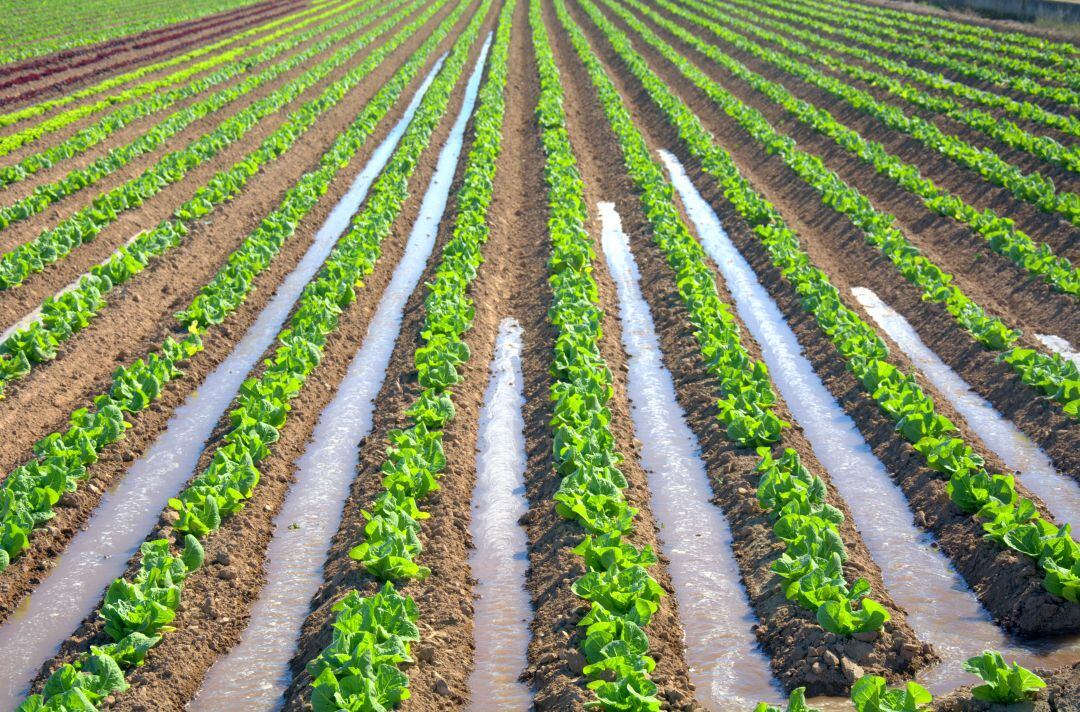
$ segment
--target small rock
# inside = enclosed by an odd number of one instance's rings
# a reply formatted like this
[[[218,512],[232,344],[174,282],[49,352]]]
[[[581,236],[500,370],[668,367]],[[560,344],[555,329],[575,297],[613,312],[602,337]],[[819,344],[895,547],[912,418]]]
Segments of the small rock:
[[[134,461],[135,457],[133,452],[129,451],[124,451],[121,456],[122,461],[128,463]]]
[[[927,528],[927,521],[926,516],[923,510],[917,510],[915,517],[915,524],[921,528]]]
[[[222,565],[227,566],[231,563],[231,557],[227,550],[221,550],[216,554],[215,560],[217,563]]]
[[[879,631],[867,631],[853,634],[853,638],[860,641],[867,642],[872,642],[876,640],[879,635]]]
[[[542,666],[550,664],[556,661],[558,657],[554,652],[548,651],[541,656],[537,662],[537,664]]]
[[[841,661],[841,670],[843,673],[846,680],[853,683],[864,675],[864,671],[862,667],[845,657]]]
[[[234,580],[237,576],[236,571],[229,568],[224,568],[218,572],[217,577],[223,580]]]
[[[441,696],[448,697],[452,694],[448,684],[441,676],[436,675],[435,682],[433,688],[435,693]]]
[[[565,661],[568,668],[574,675],[581,675],[585,666],[587,665],[587,661],[584,655],[577,649],[573,649],[568,651],[565,657]]]
[[[666,696],[669,701],[674,704],[681,704],[686,697],[686,693],[679,689],[675,688],[672,688],[666,691]]]
[[[417,660],[427,663],[434,663],[435,659],[435,647],[431,645],[424,645],[416,649],[416,656]]]
[[[840,661],[836,654],[828,650],[824,652],[823,658],[826,664],[827,665],[832,668],[836,668],[840,666]]]
[[[77,497],[75,492],[65,492],[58,501],[58,505],[62,507],[74,507],[77,503]]]
[[[136,303],[141,303],[142,299],[140,295],[138,293],[134,293],[132,296],[132,301]]]
[[[824,669],[820,661],[815,661],[811,667],[811,672],[815,675],[820,676]]]
[[[178,521],[180,514],[175,510],[169,508],[164,511],[160,517],[160,520],[163,525],[171,525]]]

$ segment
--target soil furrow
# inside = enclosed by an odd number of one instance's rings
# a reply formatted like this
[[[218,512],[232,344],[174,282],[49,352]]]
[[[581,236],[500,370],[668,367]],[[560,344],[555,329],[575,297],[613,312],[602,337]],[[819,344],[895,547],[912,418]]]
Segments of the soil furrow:
[[[234,88],[242,83],[252,74],[258,74],[274,66],[288,61],[324,39],[318,34],[269,60],[249,68],[203,92],[179,101],[160,111],[136,118],[96,145],[70,158],[61,160],[17,183],[0,188],[0,204],[8,206],[32,194],[41,186],[60,180],[73,170],[83,169],[109,154],[111,150],[127,145],[165,122],[172,116],[208,99],[211,95]],[[180,149],[205,132],[214,128],[220,121],[219,111],[193,122],[153,150],[138,156],[121,169],[103,178],[96,183],[62,199],[47,208],[44,214],[54,216],[50,222],[54,222],[60,215],[60,209],[52,206],[88,202],[87,195],[96,196],[122,182],[116,174],[126,171],[126,179],[139,174],[165,154]],[[60,144],[85,127],[80,121],[73,125],[14,151],[5,160],[13,164]],[[249,105],[260,95],[272,90],[264,86],[235,99],[223,111],[229,111]],[[337,48],[331,47],[309,59],[297,70],[281,76],[295,76],[329,57]],[[327,31],[335,32],[362,18],[346,12],[332,19],[341,21]],[[347,38],[343,43],[368,31],[384,17],[366,22]],[[7,229],[22,230],[26,221],[18,221]],[[103,116],[95,115],[89,118],[88,125],[96,125]],[[260,48],[237,62],[261,52]],[[23,241],[34,237],[24,231]],[[298,31],[306,32],[322,23]],[[288,41],[289,37],[281,37],[278,42]],[[283,80],[280,76],[273,83],[278,84]],[[183,82],[177,88],[186,86],[189,82]]]
[[[420,641],[413,646],[414,663],[406,668],[411,696],[401,709],[428,710],[455,708],[466,704],[470,696],[468,679],[473,667],[473,579],[468,560],[472,542],[469,531],[471,493],[476,481],[475,461],[478,423],[499,324],[506,311],[527,246],[512,235],[493,230],[482,250],[485,260],[468,291],[476,312],[470,330],[464,335],[471,357],[459,368],[463,379],[453,390],[454,418],[444,427],[443,446],[447,465],[440,479],[440,487],[420,504],[431,517],[422,521],[420,563],[433,571],[427,579],[399,583],[399,591],[414,598],[419,609]],[[422,391],[413,362],[414,351],[425,343],[419,336],[424,323],[426,288],[420,287],[410,296],[387,374],[379,393],[371,433],[358,444],[360,460],[342,514],[340,527],[333,537],[324,570],[324,582],[314,597],[292,664],[293,679],[285,695],[285,710],[308,709],[311,678],[303,668],[329,644],[333,604],[353,588],[371,594],[382,584],[347,553],[363,539],[364,511],[384,490],[379,470],[386,458],[385,450],[389,431],[410,424],[404,413]],[[448,204],[439,227],[435,248],[421,283],[431,281],[445,245],[452,235],[457,209],[457,193],[474,136],[470,119]],[[492,6],[487,27],[492,28],[502,5]],[[503,184],[502,163],[496,169],[496,186]],[[500,219],[494,206],[489,213],[492,223]],[[456,113],[458,101],[447,113]]]
[[[402,255],[409,227],[415,219],[422,191],[417,191],[407,202],[391,234],[383,244],[383,254],[359,297],[341,316],[340,325],[328,342],[322,361],[299,397],[293,400],[289,420],[270,456],[260,463],[261,481],[247,505],[205,541],[207,563],[185,581],[184,602],[173,624],[178,629],[168,635],[148,654],[146,664],[128,677],[133,688],[102,708],[113,710],[182,710],[187,701],[194,695],[211,663],[239,641],[253,604],[265,580],[265,550],[273,534],[273,517],[282,505],[293,478],[295,459],[301,455],[324,407],[329,402],[364,334],[380,297]],[[36,682],[40,685],[44,674],[58,664],[107,639],[100,621],[91,616],[62,646],[59,655],[44,667]],[[225,414],[204,449],[197,471],[203,471],[215,445],[232,426]],[[433,172],[437,151],[430,151],[422,158],[414,178],[416,185],[425,185]],[[165,514],[148,538],[158,538],[170,532],[169,519]],[[445,51],[468,20],[466,16],[442,45]],[[446,134],[449,122],[444,122],[431,144],[438,147]],[[452,104],[460,105],[460,87]],[[267,350],[270,357],[277,345]]]
[[[72,58],[48,68],[43,68],[0,82],[0,89],[15,88],[12,92],[0,98],[0,106],[10,109],[20,104],[39,101],[50,96],[60,96],[107,76],[161,59],[180,54],[296,12],[303,9],[305,4],[290,1],[250,6],[259,9],[234,19],[202,24],[205,26],[188,29],[175,29],[168,35],[138,43],[121,50],[105,50],[81,59]]]
[[[67,256],[28,278],[24,284],[0,293],[0,323],[7,325],[14,323],[61,288],[82,276],[88,269],[111,256],[117,248],[139,232],[152,229],[162,220],[171,217],[175,209],[211,180],[215,174],[243,158],[288,120],[288,114],[306,102],[318,98],[327,87],[342,77],[393,36],[396,28],[391,28],[280,110],[264,118],[237,141],[137,207],[123,212],[91,241],[78,246]],[[325,126],[344,126],[354,118],[351,102],[370,96],[378,88],[369,76],[319,119],[287,154],[263,166],[261,173],[251,179],[241,195],[260,191],[259,187],[282,171],[296,173],[296,164],[287,158],[300,148],[310,147],[319,135],[336,136],[337,129],[322,135]],[[54,223],[53,212],[60,212],[63,218],[75,213],[91,200],[88,196],[81,196],[80,204],[63,204],[9,228],[25,240],[35,237],[43,225]],[[144,163],[155,162],[157,157],[142,157],[138,167],[124,166],[92,189],[95,195],[139,176]],[[252,102],[270,94],[312,68],[310,63],[294,69],[244,98]],[[240,102],[199,122],[199,130],[210,131],[221,122],[245,109],[248,102]],[[183,137],[189,140],[201,134],[190,134],[190,127]],[[226,205],[220,205],[209,219],[216,220],[216,214]],[[3,235],[4,243],[12,241],[14,236]]]
[[[166,335],[178,328],[171,315],[174,310],[185,307],[222,264],[225,258],[275,205],[300,173],[313,167],[336,131],[355,119],[355,109],[325,128],[290,161],[296,175],[281,175],[263,190],[246,193],[224,209],[218,221],[196,225],[174,260],[156,263],[132,280],[92,327],[69,341],[55,366],[62,371],[33,373],[23,383],[23,390],[0,402],[11,435],[0,458],[5,473],[28,456],[31,442],[64,425],[71,410],[86,404],[91,395],[111,385],[111,370],[158,346]],[[186,377],[171,381],[160,399],[135,418],[120,447],[105,450],[98,462],[89,467],[89,483],[64,501],[48,527],[36,532],[27,551],[15,560],[0,579],[0,620],[47,574],[57,556],[87,519],[110,484],[123,476],[126,468],[163,431],[172,412],[230,352],[273,294],[275,286],[295,267],[311,243],[318,228],[338,200],[347,192],[354,176],[404,112],[409,97],[422,80],[417,77],[351,161],[352,173],[343,172],[285,245],[272,266],[257,279],[255,289],[240,309],[221,326],[211,328],[204,340],[206,351],[195,356],[185,368]],[[360,104],[386,82],[400,63],[423,42],[427,30],[420,30],[371,75]],[[452,9],[448,6],[440,10],[425,27],[434,28]],[[77,372],[62,365],[67,358],[83,367]]]
[[[699,190],[715,210],[738,249],[744,255],[789,322],[818,376],[855,422],[863,436],[907,498],[917,526],[931,533],[996,621],[1010,630],[1035,635],[1080,629],[1080,605],[1066,603],[1046,592],[1035,563],[982,538],[982,524],[958,510],[949,500],[942,475],[926,467],[920,455],[896,432],[893,422],[887,418],[846,368],[843,360],[809,314],[801,310],[801,302],[791,286],[772,265],[764,248],[711,178],[701,172],[699,163],[686,151],[672,129],[637,83],[626,94],[654,148],[664,147],[679,156]],[[777,191],[761,168],[768,162],[718,110],[696,112],[705,124],[713,129],[718,142],[732,155],[743,175],[782,212],[786,221],[804,240],[804,247],[818,266],[825,264],[816,235],[822,231],[843,229],[840,215],[818,223],[808,201],[792,200],[793,181],[787,181]],[[972,435],[965,422],[932,385],[924,380],[897,346],[886,339],[892,355],[890,361],[908,373],[915,375],[921,388],[935,400],[937,411],[951,420],[959,427],[959,435],[985,460],[989,471],[1006,472],[1000,460]],[[845,301],[868,325],[873,323],[850,293],[851,285],[844,282],[841,275],[829,274]],[[1035,498],[1020,484],[1016,485],[1021,496]]]
[[[1052,179],[1057,187],[1074,192],[1080,187],[1080,176],[1023,150],[1013,148],[977,130],[958,120],[927,109],[922,109],[880,88],[851,77],[838,70],[834,70],[800,55],[789,53],[791,57],[812,66],[823,73],[873,95],[878,100],[905,112],[933,122],[945,133],[954,135],[981,148],[986,148],[995,152],[1005,160],[1018,166],[1026,172],[1037,171]],[[732,29],[753,42],[782,53],[787,52],[780,45],[757,36],[740,27]],[[813,44],[813,49],[837,58],[845,64],[856,66],[866,66],[854,57],[838,53]],[[762,29],[779,34],[794,42],[801,41],[789,33],[774,27],[757,23]],[[919,87],[918,83],[902,77],[894,77],[900,81]],[[872,71],[881,74],[889,74],[879,67],[867,67]],[[759,16],[764,20],[780,20],[764,13]],[[948,95],[951,99],[963,103],[964,100]],[[730,11],[728,7],[717,6],[726,13]],[[1046,133],[1046,126],[1034,133]],[[1066,138],[1065,145],[1069,145],[1073,142]],[[746,19],[739,15],[731,13],[740,19]],[[979,107],[984,111],[988,111],[987,107]]]
[[[627,537],[636,547],[650,546],[661,559],[649,571],[667,593],[645,631],[649,637],[650,654],[658,663],[651,677],[660,689],[657,696],[676,709],[696,709],[684,649],[684,633],[667,564],[660,543],[659,528],[651,510],[647,476],[639,462],[640,443],[635,436],[627,389],[627,357],[622,345],[617,291],[604,260],[598,256],[592,260],[593,275],[599,290],[599,304],[604,314],[599,349],[612,373],[614,395],[607,405],[612,412],[611,428],[617,450],[626,457],[620,467],[629,484],[624,493],[629,504],[638,509],[633,532]],[[567,129],[581,173],[590,220],[585,226],[594,243],[594,252],[600,256],[600,222],[596,209],[597,202],[612,199],[606,171],[594,134],[598,122],[589,118],[587,108],[594,99],[581,65],[550,5],[544,4],[543,12],[554,55],[560,71],[567,106],[575,108],[567,115]],[[580,559],[569,550],[581,540],[581,526],[556,514],[552,498],[560,480],[556,472],[545,477],[543,499],[530,498],[530,530],[545,522],[545,546],[558,545],[557,555],[572,567],[572,573],[563,567],[560,576],[571,576],[546,582],[545,593],[558,599],[548,603],[564,608],[566,624],[574,627],[581,616],[583,602],[570,591],[570,584],[582,574]],[[537,627],[530,650],[530,663],[543,661],[535,656],[543,640]],[[533,360],[531,356],[523,364],[528,394]],[[549,341],[544,352],[545,375],[552,348]],[[575,634],[567,644],[577,647],[580,643]],[[527,431],[532,429],[526,417]]]
[[[651,231],[620,157],[621,151],[610,129],[593,130],[588,143],[601,161],[600,169],[608,185],[605,199],[616,202],[642,274],[642,288],[657,327],[665,364],[672,374],[678,399],[699,442],[714,494],[714,503],[721,507],[730,524],[742,580],[758,620],[754,631],[771,658],[774,673],[787,689],[807,685],[809,694],[844,694],[860,669],[897,680],[909,677],[936,658],[928,646],[920,642],[906,620],[906,612],[891,599],[883,581],[881,571],[862,540],[849,511],[798,425],[785,433],[782,445],[798,451],[805,466],[825,481],[829,489],[829,502],[846,514],[841,533],[850,556],[845,568],[849,578],[864,577],[871,583],[873,597],[891,610],[893,617],[879,637],[866,641],[832,635],[819,626],[814,612],[786,599],[770,566],[784,549],[773,533],[771,521],[756,501],[757,468],[760,458],[753,449],[736,447],[726,435],[715,404],[721,396],[716,378],[709,375],[670,267],[651,239]],[[567,5],[622,93],[627,91],[610,46],[576,4]],[[588,126],[604,127],[607,121],[597,104],[577,106]],[[761,360],[760,348],[734,312],[742,334],[742,341],[752,359]],[[731,306],[735,303],[716,269],[712,269],[721,300]],[[784,420],[795,421],[781,398],[774,411]],[[835,656],[836,665],[819,664],[827,650]]]
[[[1057,213],[1046,213],[1036,206],[1014,197],[1009,190],[990,183],[975,172],[928,148],[915,138],[886,126],[877,119],[803,80],[789,74],[730,45],[708,31],[661,8],[659,12],[770,80],[783,84],[796,97],[828,109],[837,120],[868,139],[882,144],[889,152],[918,167],[922,175],[981,210],[990,208],[1002,216],[1011,218],[1034,239],[1048,243],[1055,252],[1076,262],[1080,256],[1080,230]],[[703,70],[718,82],[728,80],[727,71],[695,52],[685,51],[686,56],[694,57]]]
[[[650,64],[719,137],[727,131],[743,140],[738,150],[772,189],[798,208],[801,219],[816,229],[803,235],[816,262],[831,274],[842,273],[849,285],[870,287],[893,307],[906,315],[925,342],[977,391],[1044,448],[1060,472],[1080,477],[1080,427],[1055,403],[1021,381],[1018,374],[964,331],[942,304],[922,300],[922,290],[906,280],[884,253],[865,242],[862,233],[846,217],[823,204],[818,193],[800,178],[777,156],[767,156],[739,126],[729,119],[666,59],[644,41],[634,43]],[[801,148],[822,158],[827,166],[870,198],[876,206],[897,216],[899,228],[929,259],[951,271],[966,295],[1026,334],[1020,344],[1045,351],[1033,333],[1067,334],[1074,339],[1080,332],[1080,313],[1071,297],[1053,292],[1045,284],[1030,278],[1021,279],[1011,264],[989,251],[982,239],[957,223],[927,211],[916,197],[899,188],[835,144],[794,119],[739,81],[714,75],[726,88],[746,103],[763,112],[774,126],[796,139]],[[650,26],[686,56],[693,57],[692,49],[657,26]],[[609,19],[633,38],[637,35],[613,13],[607,12]],[[707,69],[710,62],[704,58],[698,65]],[[986,259],[988,253],[998,260]]]

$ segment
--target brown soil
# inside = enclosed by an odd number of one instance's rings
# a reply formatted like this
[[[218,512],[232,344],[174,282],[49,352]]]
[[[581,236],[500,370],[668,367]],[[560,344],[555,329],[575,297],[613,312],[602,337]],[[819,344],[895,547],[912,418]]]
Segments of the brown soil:
[[[698,163],[685,151],[673,131],[636,83],[629,93],[641,127],[654,137],[653,145],[666,147],[678,154],[703,196],[709,201],[737,246],[785,315],[818,375],[857,425],[870,446],[906,496],[919,526],[931,533],[993,617],[1006,628],[1029,636],[1080,629],[1080,605],[1066,603],[1044,591],[1036,565],[982,538],[982,525],[953,506],[948,497],[943,476],[922,465],[921,457],[896,433],[894,426],[850,374],[832,344],[802,307],[791,285],[772,266],[762,245],[709,177],[702,175]],[[799,196],[799,186],[790,178],[777,189],[767,166],[772,159],[765,159],[727,118],[690,93],[683,96],[734,158],[743,174],[782,212],[787,222],[803,239],[813,261],[828,271],[845,301],[868,323],[873,323],[857,303],[847,297],[850,289],[831,261],[816,248],[822,231],[843,229],[839,216],[818,215],[816,196]],[[964,420],[930,384],[919,376],[920,386],[935,399],[937,410],[959,426],[960,436],[985,458],[990,471],[1005,471],[1000,461],[969,430]],[[918,373],[895,344],[889,343],[892,362],[908,373]],[[1039,501],[1018,484],[1020,495]]]
[[[167,186],[137,208],[124,211],[90,242],[78,246],[62,259],[29,277],[22,285],[0,292],[0,323],[13,323],[65,285],[79,277],[93,265],[108,258],[120,246],[138,232],[150,229],[171,216],[176,207],[191,197],[197,188],[206,184],[220,171],[226,169],[258,147],[263,140],[286,122],[289,114],[306,102],[319,97],[323,90],[358,64],[376,47],[385,43],[395,33],[392,28],[280,110],[263,118],[241,138],[223,149],[213,158],[192,169],[177,182]],[[76,193],[73,200],[64,200],[0,233],[0,250],[6,251],[35,238],[43,231],[52,228],[90,203],[94,197],[137,177],[162,158],[159,152],[142,156],[106,177],[90,189]],[[178,150],[197,138],[216,129],[222,122],[310,70],[317,62],[308,62],[265,84],[224,108],[196,122],[167,142],[169,150]],[[346,101],[341,101],[330,113],[343,114]],[[327,121],[325,113],[316,124]]]
[[[970,12],[959,10],[950,10],[926,3],[897,0],[861,0],[868,4],[919,15],[931,15],[958,22],[989,28],[1003,32],[1017,32],[1058,42],[1076,42],[1075,36],[1069,32],[1061,32],[1053,29],[1037,26],[1030,23],[1012,20],[987,18]]]
[[[416,218],[422,191],[411,197],[384,245],[383,257],[359,299],[342,314],[340,325],[328,342],[322,362],[299,397],[292,402],[291,418],[271,456],[260,464],[262,481],[246,508],[228,520],[223,527],[205,540],[208,564],[193,574],[185,584],[185,602],[173,624],[178,628],[149,653],[146,664],[127,678],[133,688],[102,707],[111,710],[181,710],[196,692],[205,674],[216,658],[238,643],[265,578],[265,552],[274,531],[272,519],[283,503],[293,479],[295,460],[303,453],[320,414],[334,394],[359,344],[363,339],[380,297],[403,253],[409,227]],[[100,623],[91,615],[63,646],[57,658],[46,665],[35,684],[41,684],[45,673],[61,662],[106,639]],[[425,185],[433,171],[438,152],[431,150],[422,158],[415,177],[416,185]],[[208,464],[215,443],[230,429],[227,415],[219,423],[200,460],[199,472]],[[165,516],[148,538],[156,538],[171,533]],[[450,124],[445,121],[431,145],[440,146]],[[454,103],[460,104],[461,83]],[[458,23],[459,32],[467,19]],[[130,574],[136,562],[129,564]],[[261,368],[251,374],[257,377]]]
[[[915,114],[934,123],[944,132],[958,137],[979,147],[992,150],[1005,160],[1016,165],[1026,172],[1037,171],[1052,179],[1059,190],[1076,191],[1080,186],[1080,176],[1066,169],[1044,160],[1028,152],[1012,148],[961,122],[931,111],[920,109],[914,105],[885,91],[849,77],[842,72],[835,71],[799,55],[789,54],[793,58],[810,65],[826,74],[874,95],[878,100],[891,105],[910,115]],[[829,54],[852,66],[862,66],[879,74],[889,74],[885,70],[860,61],[851,56],[830,51],[814,44],[813,49]],[[781,52],[787,52],[777,44],[765,40],[739,28],[731,28],[753,42]],[[781,32],[775,27],[762,25],[763,29],[783,35],[795,41],[800,41],[787,32]],[[1062,139],[1054,130],[1047,131],[1046,126],[1036,130],[1035,134],[1046,134],[1052,131],[1055,138]],[[786,21],[761,13],[761,19]],[[962,103],[966,101],[948,94],[948,97]],[[994,113],[988,107],[979,107],[983,112]],[[892,77],[901,81],[909,81],[902,77]],[[1000,116],[1016,119],[1001,112]],[[1066,146],[1073,142],[1065,137]],[[725,52],[730,45],[724,44]],[[839,101],[834,99],[830,106]],[[726,12],[728,8],[720,8]]]
[[[585,661],[580,652],[582,630],[576,625],[590,607],[569,590],[573,582],[585,572],[579,557],[570,551],[583,537],[580,526],[556,514],[552,499],[560,483],[552,459],[550,388],[553,383],[548,370],[556,332],[545,317],[552,298],[545,271],[537,269],[525,284],[519,309],[526,334],[522,364],[525,381],[525,430],[528,459],[525,481],[529,510],[524,521],[530,545],[527,584],[535,609],[526,676],[535,691],[536,709],[580,709],[592,696],[580,671]],[[622,349],[617,296],[602,257],[593,258],[593,274],[599,288],[600,305],[605,311],[602,339],[599,346],[612,373],[615,393],[608,404],[617,451],[626,457],[620,468],[629,484],[623,494],[638,511],[631,541],[638,547],[648,546],[659,554],[660,562],[650,568],[650,573],[667,593],[646,629],[651,655],[658,663],[651,676],[667,708],[685,710],[698,709],[684,654],[683,632],[666,560],[661,550],[657,524],[650,509],[648,481],[637,457],[639,444],[635,437],[626,390],[626,356]],[[519,102],[529,113],[523,140],[524,170],[515,177],[525,185],[513,193],[518,205],[524,195],[532,198],[517,217],[516,232],[525,234],[532,250],[531,265],[544,266],[551,250],[545,233],[546,187],[542,178],[543,158],[536,121],[530,116],[540,89],[530,42],[523,38],[516,55],[528,57],[528,74],[523,82],[528,99]],[[576,110],[569,110],[568,127],[584,182],[586,205],[602,199],[602,180]],[[563,81],[567,107],[583,107],[582,94],[572,78],[577,66],[567,62],[570,51],[548,5],[544,7],[546,21]],[[590,210],[589,230],[599,256],[599,221]]]
[[[163,260],[138,275],[91,327],[71,340],[57,361],[28,376],[18,394],[0,402],[10,436],[0,454],[4,471],[27,459],[32,441],[64,425],[70,411],[85,404],[92,395],[109,387],[112,369],[156,347],[176,326],[169,314],[185,306],[259,220],[279,203],[282,195],[301,173],[315,167],[322,151],[355,115],[348,115],[342,120],[316,128],[314,138],[293,149],[292,173],[277,176],[264,190],[250,191],[231,203],[215,222],[198,224],[172,260]],[[123,446],[103,452],[101,460],[90,468],[90,482],[72,496],[68,505],[60,507],[49,528],[36,531],[29,548],[0,577],[0,621],[47,575],[55,557],[86,522],[104,490],[124,475],[128,464],[161,434],[171,413],[229,353],[269,299],[276,284],[293,269],[311,243],[316,230],[353,181],[345,171],[333,183],[325,196],[284,247],[272,267],[257,280],[256,288],[241,308],[223,325],[212,329],[204,339],[207,350],[195,357],[185,369],[187,377],[171,382],[160,399],[132,420],[134,427],[126,433]],[[374,71],[359,101],[364,101],[389,79],[400,63],[427,37],[423,28]],[[353,159],[352,166],[362,166],[404,111],[407,101],[403,96]],[[447,6],[426,25],[432,29],[450,10]],[[83,366],[78,373],[66,372],[66,358]]]
[[[988,208],[1003,216],[1010,217],[1035,240],[1047,242],[1058,254],[1075,261],[1080,257],[1080,230],[1056,213],[1046,213],[1034,205],[1014,197],[1011,192],[986,181],[977,173],[928,148],[910,135],[888,128],[878,120],[828,93],[775,67],[737,49],[710,32],[661,10],[667,17],[701,34],[730,56],[737,59],[754,71],[782,84],[797,97],[829,110],[835,119],[868,139],[881,143],[890,153],[919,168],[922,175],[981,210]],[[705,72],[718,81],[730,83],[730,75],[718,65],[692,50],[684,50]],[[902,189],[895,187],[888,195],[904,193]],[[835,154],[846,153],[843,148],[835,146]],[[920,215],[927,212],[918,200]],[[874,195],[876,204],[887,207]],[[882,177],[882,182],[893,183]]]
[[[64,60],[44,58],[36,68],[8,75],[0,84],[0,89],[8,90],[0,100],[0,106],[11,107],[69,93],[102,78],[130,70],[139,65],[181,54],[195,48],[215,42],[250,28],[302,10],[305,4],[287,0],[283,2],[258,3],[230,13],[231,17],[214,16],[181,26],[173,25],[165,28],[168,32],[157,31],[159,36],[117,47],[103,48]]]
[[[770,567],[784,549],[772,533],[770,520],[757,503],[755,468],[760,459],[753,450],[735,447],[725,435],[715,405],[721,394],[714,379],[709,377],[671,271],[659,250],[651,243],[651,231],[621,161],[619,147],[610,129],[593,130],[589,144],[598,156],[606,157],[601,172],[607,179],[607,199],[617,196],[625,232],[630,236],[643,274],[642,286],[660,333],[665,362],[675,379],[677,395],[700,444],[717,505],[721,507],[731,526],[735,553],[746,589],[759,622],[755,628],[759,641],[771,657],[774,673],[788,690],[804,685],[810,695],[844,695],[862,670],[897,680],[912,677],[918,670],[937,659],[931,648],[920,642],[906,621],[906,613],[889,598],[879,569],[862,540],[846,507],[798,426],[786,433],[782,446],[797,449],[807,466],[829,484],[829,500],[847,515],[842,532],[850,557],[847,574],[851,580],[862,576],[872,583],[875,597],[891,609],[893,618],[882,634],[865,640],[845,639],[826,632],[817,624],[814,613],[786,600]],[[572,12],[589,35],[595,50],[604,47],[590,20],[574,7]],[[587,124],[599,127],[606,125],[599,106],[594,100],[588,108],[578,103],[578,112],[592,114]],[[760,350],[747,329],[741,328],[751,356],[761,359]],[[723,301],[734,304],[720,275],[713,271]],[[776,411],[784,420],[794,421],[786,405],[780,403]],[[610,64],[614,54],[601,49],[597,54]]]
[[[330,56],[336,48],[332,47],[306,61],[302,66],[247,94],[210,116],[194,122],[167,140],[157,148],[133,159],[123,169],[101,179],[94,185],[77,192],[53,204],[35,221],[18,221],[2,232],[4,237],[10,234],[9,241],[0,241],[4,246],[26,242],[37,236],[40,231],[56,224],[57,218],[85,206],[93,198],[125,182],[156,163],[164,154],[181,149],[203,134],[214,129],[224,118],[251,104],[254,98],[264,96],[289,78],[297,76]],[[3,205],[10,205],[32,194],[40,186],[51,184],[77,169],[84,169],[108,154],[116,147],[126,146],[178,112],[207,99],[209,95],[241,84],[252,74],[257,74],[302,52],[320,41],[321,37],[314,37],[266,63],[261,64],[213,87],[208,91],[178,102],[161,111],[135,119],[100,143],[71,158],[59,161],[54,166],[39,171],[25,180],[3,189]],[[102,117],[96,113],[86,121],[78,122],[62,131],[47,135],[10,154],[4,159],[13,164],[61,143],[87,125],[96,124]],[[365,25],[343,41],[354,39],[376,25],[378,21]]]
[[[907,281],[887,257],[864,240],[863,235],[847,218],[821,203],[819,195],[774,155],[757,166],[774,186],[783,186],[788,198],[797,202],[803,218],[823,227],[812,234],[814,248],[854,286],[867,286],[907,317],[925,342],[977,391],[1045,449],[1059,471],[1080,477],[1080,428],[1057,404],[1023,383],[1015,371],[961,328],[943,305],[922,300],[921,290]],[[777,129],[795,139],[803,150],[820,157],[846,181],[867,195],[879,209],[893,211],[899,228],[928,258],[950,270],[965,293],[993,315],[1001,315],[1010,326],[1026,334],[1020,345],[1045,351],[1045,347],[1031,336],[1037,332],[1072,336],[1080,333],[1080,313],[1072,297],[1054,292],[988,251],[983,239],[956,222],[929,212],[914,195],[907,193],[831,141],[790,117],[786,112],[702,57],[702,66],[738,98],[764,113]],[[720,111],[666,60],[642,41],[635,45],[682,96],[689,98],[701,117]],[[692,49],[658,27],[653,27],[687,56],[694,56]],[[744,137],[748,146],[753,140],[732,122],[732,129]],[[635,34],[622,22],[619,27]]]

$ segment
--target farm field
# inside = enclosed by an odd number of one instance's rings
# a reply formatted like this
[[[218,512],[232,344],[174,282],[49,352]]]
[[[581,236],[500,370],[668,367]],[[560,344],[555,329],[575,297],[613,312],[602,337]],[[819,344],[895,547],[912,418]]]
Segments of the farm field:
[[[1080,491],[1080,45],[1049,31],[876,0],[210,0],[0,4],[0,605],[0,711],[696,710],[761,712],[1078,711],[1080,703]]]

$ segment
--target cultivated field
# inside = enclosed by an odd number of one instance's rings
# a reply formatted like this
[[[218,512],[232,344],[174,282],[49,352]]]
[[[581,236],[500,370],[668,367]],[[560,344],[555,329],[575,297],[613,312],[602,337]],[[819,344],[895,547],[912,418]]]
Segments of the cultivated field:
[[[1080,711],[1080,548],[1069,527],[1080,515],[1080,45],[1036,29],[881,0],[180,0],[0,2],[0,710],[348,710],[697,710],[752,712]]]

